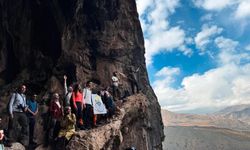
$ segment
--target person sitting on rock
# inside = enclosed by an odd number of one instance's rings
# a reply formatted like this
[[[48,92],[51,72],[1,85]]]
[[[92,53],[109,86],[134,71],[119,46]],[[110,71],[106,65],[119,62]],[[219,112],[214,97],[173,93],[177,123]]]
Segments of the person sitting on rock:
[[[60,145],[56,147],[59,148],[60,146],[65,147],[66,147],[67,144],[75,132],[76,118],[75,114],[73,113],[71,113],[71,107],[67,106],[65,108],[65,114],[60,124],[61,128],[60,132],[59,132],[57,144],[58,145]]]
[[[76,117],[77,121],[77,127],[80,128],[83,126],[83,118],[82,120],[83,114],[82,114],[84,107],[85,109],[85,103],[84,98],[82,93],[81,88],[79,84],[76,84],[74,87],[74,89],[72,95],[72,99]]]
[[[38,95],[34,94],[31,99],[27,101],[28,110],[27,111],[27,115],[29,122],[29,144],[31,145],[35,145],[37,144],[33,141],[34,135],[34,130],[36,122],[36,116],[38,112],[38,105],[36,101],[37,97],[37,96]]]
[[[72,86],[68,86],[67,88],[67,77],[68,76],[64,75],[64,96],[65,94],[64,102],[64,106],[70,106],[70,102],[73,90]]]

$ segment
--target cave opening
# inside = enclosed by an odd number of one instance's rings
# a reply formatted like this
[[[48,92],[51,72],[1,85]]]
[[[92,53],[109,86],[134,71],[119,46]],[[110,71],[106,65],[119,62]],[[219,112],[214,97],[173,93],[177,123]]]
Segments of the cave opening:
[[[13,45],[13,40],[11,36],[6,31],[6,38],[7,40],[6,45],[7,53],[6,57],[7,55],[7,62],[8,66],[7,66],[5,71],[5,75],[4,77],[7,84],[12,82],[16,77],[20,70],[20,67],[17,57],[14,52]]]
[[[41,51],[43,55],[48,57],[51,58],[54,63],[57,62],[57,61],[60,56],[62,51],[61,46],[61,35],[59,26],[56,21],[58,18],[55,17],[53,8],[50,3],[52,2],[43,1],[45,2],[40,2],[40,4],[33,2],[32,9],[32,31],[31,35],[32,43],[31,41],[32,49],[33,49]]]

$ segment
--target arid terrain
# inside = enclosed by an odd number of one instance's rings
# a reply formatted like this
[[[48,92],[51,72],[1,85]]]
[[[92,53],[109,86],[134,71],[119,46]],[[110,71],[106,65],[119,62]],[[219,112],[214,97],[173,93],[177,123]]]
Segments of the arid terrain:
[[[166,110],[162,110],[162,115],[164,126],[165,140],[163,143],[163,149],[166,150],[250,150],[250,127],[249,123],[250,117],[250,112],[249,114],[250,106],[248,105],[239,105],[226,108],[220,111],[213,114],[206,115],[186,114],[179,114],[171,112]]]
[[[165,127],[164,131],[166,136],[165,140],[163,144],[163,149],[166,150],[249,150],[250,146],[250,134],[246,132],[241,132],[227,129],[208,127],[193,127],[176,126],[172,127]]]

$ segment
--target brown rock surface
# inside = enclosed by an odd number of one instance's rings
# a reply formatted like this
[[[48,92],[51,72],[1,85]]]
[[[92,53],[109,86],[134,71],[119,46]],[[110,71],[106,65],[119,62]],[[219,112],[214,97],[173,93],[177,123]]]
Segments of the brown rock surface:
[[[139,81],[142,86],[143,98],[136,99],[143,107],[143,114],[139,115],[136,109],[130,109],[120,121],[121,126],[125,125],[129,132],[122,136],[124,140],[113,138],[109,140],[112,143],[118,143],[118,147],[123,148],[135,143],[138,149],[161,149],[161,143],[163,136],[163,127],[160,112],[160,108],[155,95],[149,84],[145,63],[144,52],[144,43],[143,36],[136,8],[135,0],[130,1],[112,0],[72,0],[68,1],[54,0],[34,0],[30,1],[0,0],[0,95],[1,113],[4,109],[9,95],[17,85],[24,82],[28,88],[28,94],[33,92],[37,93],[41,96],[46,92],[51,92],[55,91],[62,92],[62,83],[64,74],[68,75],[68,84],[75,82],[79,82],[83,84],[89,80],[93,80],[102,86],[106,86],[110,85],[110,80],[113,71],[119,71],[128,76],[130,66],[137,67],[141,67],[139,74]],[[131,90],[130,83],[127,78],[122,78],[123,87]],[[115,134],[119,135],[122,131],[114,130]],[[106,145],[106,147],[112,147],[111,143]],[[112,149],[116,149],[114,145]],[[141,115],[144,115],[142,120]]]
[[[153,127],[149,120],[147,116],[149,115],[146,109],[150,104],[144,94],[137,94],[128,98],[127,102],[124,103],[118,114],[115,118],[111,120],[111,123],[105,125],[88,131],[82,131],[78,132],[76,136],[72,139],[67,148],[77,150],[82,150],[113,149],[117,150],[120,149],[122,150],[126,148],[133,146],[140,150],[155,149],[160,149],[161,145],[157,145],[154,147],[151,146],[149,142],[149,135],[152,135],[154,131]],[[140,138],[136,140],[132,137]]]

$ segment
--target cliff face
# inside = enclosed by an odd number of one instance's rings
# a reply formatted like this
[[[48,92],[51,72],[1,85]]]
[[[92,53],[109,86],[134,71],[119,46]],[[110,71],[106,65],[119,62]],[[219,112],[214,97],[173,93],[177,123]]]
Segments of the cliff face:
[[[145,98],[146,106],[144,116],[145,125],[132,120],[126,130],[131,131],[131,134],[127,134],[123,141],[114,147],[123,148],[126,144],[136,141],[135,144],[140,149],[161,149],[161,143],[163,136],[163,127],[160,112],[160,108],[155,95],[149,84],[145,63],[144,52],[144,43],[143,36],[137,13],[135,1],[107,0],[72,0],[68,1],[54,0],[0,0],[0,68],[1,106],[6,105],[6,98],[12,88],[23,82],[28,86],[29,92],[43,93],[46,91],[62,91],[62,85],[63,75],[66,74],[69,79],[69,84],[76,82],[84,83],[89,80],[91,80],[103,86],[110,85],[110,81],[113,71],[119,71],[126,75],[129,74],[129,67],[140,67],[139,78]],[[129,79],[122,79],[123,87],[131,90]],[[136,119],[136,114],[132,114],[130,119]],[[146,142],[140,139],[145,136]]]

